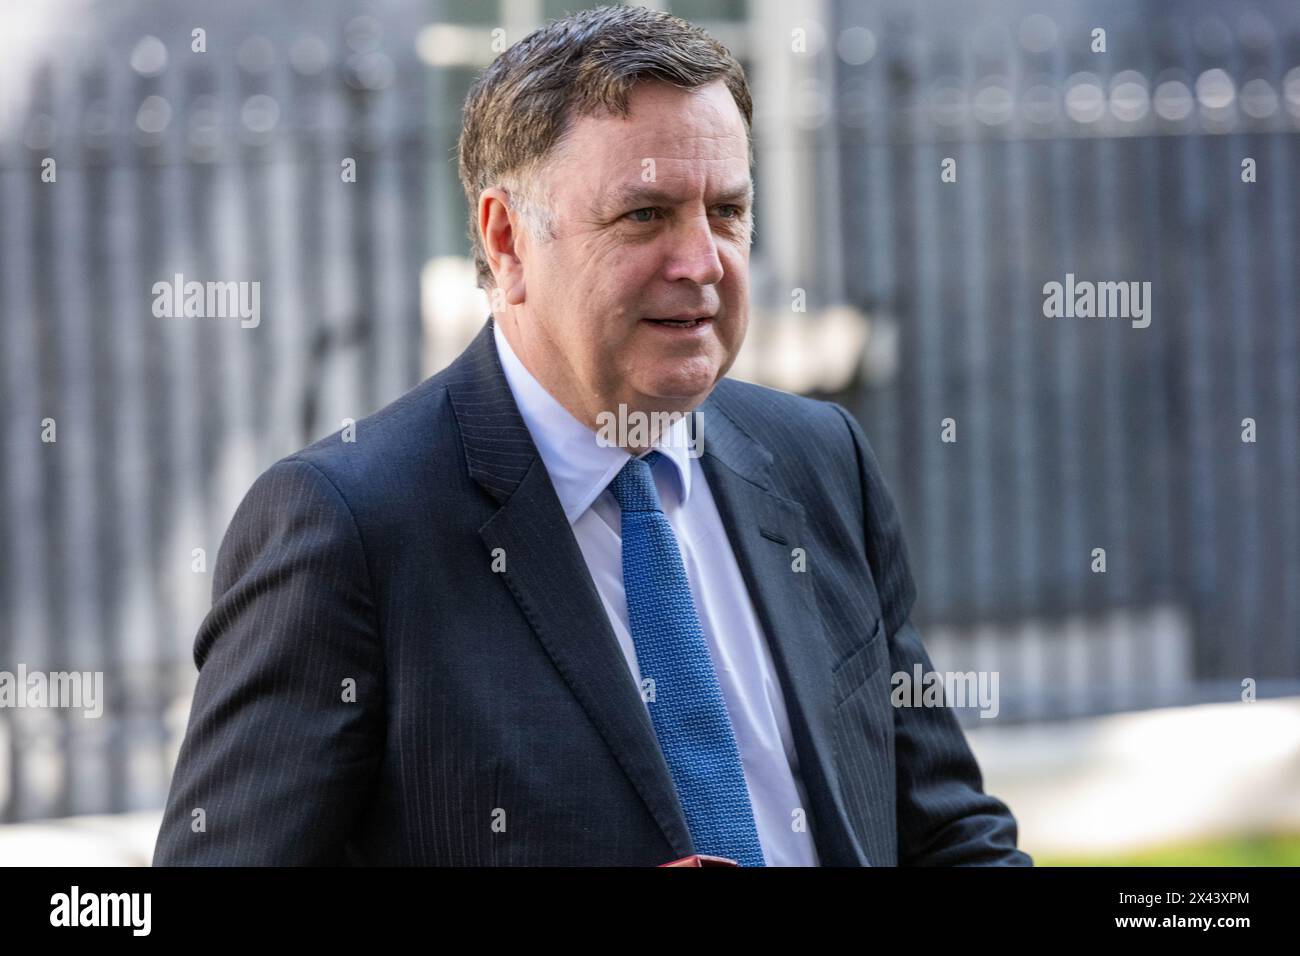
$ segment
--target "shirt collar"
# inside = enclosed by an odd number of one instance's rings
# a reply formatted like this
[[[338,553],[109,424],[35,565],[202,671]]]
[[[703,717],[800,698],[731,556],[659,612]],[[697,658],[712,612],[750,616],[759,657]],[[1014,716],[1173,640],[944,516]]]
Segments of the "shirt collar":
[[[505,376],[521,415],[543,460],[567,519],[572,524],[592,505],[631,457],[626,450],[615,445],[602,445],[597,440],[597,433],[577,419],[543,387],[516,356],[495,318],[492,323],[497,350]],[[684,506],[689,496],[691,468],[688,452],[687,417],[681,415],[651,447],[673,464],[680,501]]]

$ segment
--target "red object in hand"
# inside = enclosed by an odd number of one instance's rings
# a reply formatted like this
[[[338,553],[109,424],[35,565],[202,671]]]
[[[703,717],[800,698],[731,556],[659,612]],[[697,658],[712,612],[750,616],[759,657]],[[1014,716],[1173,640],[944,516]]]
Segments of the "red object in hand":
[[[703,867],[707,866],[734,867],[739,867],[738,862],[724,857],[701,854],[694,854],[680,859],[659,865],[661,867]]]

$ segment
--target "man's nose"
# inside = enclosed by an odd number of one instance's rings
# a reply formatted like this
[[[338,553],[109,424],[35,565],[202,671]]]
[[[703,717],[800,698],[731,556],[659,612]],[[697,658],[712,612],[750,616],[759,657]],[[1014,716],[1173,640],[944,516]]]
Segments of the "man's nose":
[[[668,280],[689,279],[699,285],[715,285],[723,279],[724,272],[718,253],[716,238],[708,216],[700,215],[684,221],[674,235],[667,275]]]

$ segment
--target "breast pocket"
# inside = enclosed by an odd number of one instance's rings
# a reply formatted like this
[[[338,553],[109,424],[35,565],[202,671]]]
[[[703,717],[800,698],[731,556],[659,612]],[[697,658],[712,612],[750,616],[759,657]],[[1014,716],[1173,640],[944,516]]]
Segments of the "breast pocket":
[[[883,619],[878,618],[871,636],[859,646],[851,651],[832,667],[834,695],[834,702],[837,707],[857,690],[877,671],[888,656],[883,631]]]

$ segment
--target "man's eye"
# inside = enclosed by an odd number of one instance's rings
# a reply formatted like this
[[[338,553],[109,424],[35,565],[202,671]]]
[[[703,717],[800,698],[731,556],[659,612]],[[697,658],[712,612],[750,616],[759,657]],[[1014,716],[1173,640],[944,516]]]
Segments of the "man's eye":
[[[662,210],[657,207],[644,207],[627,213],[623,217],[639,224],[647,224],[654,221],[654,217],[661,215]],[[714,208],[721,210],[730,210],[732,214],[721,217],[728,220],[737,220],[744,217],[744,208],[734,204],[724,204]]]

